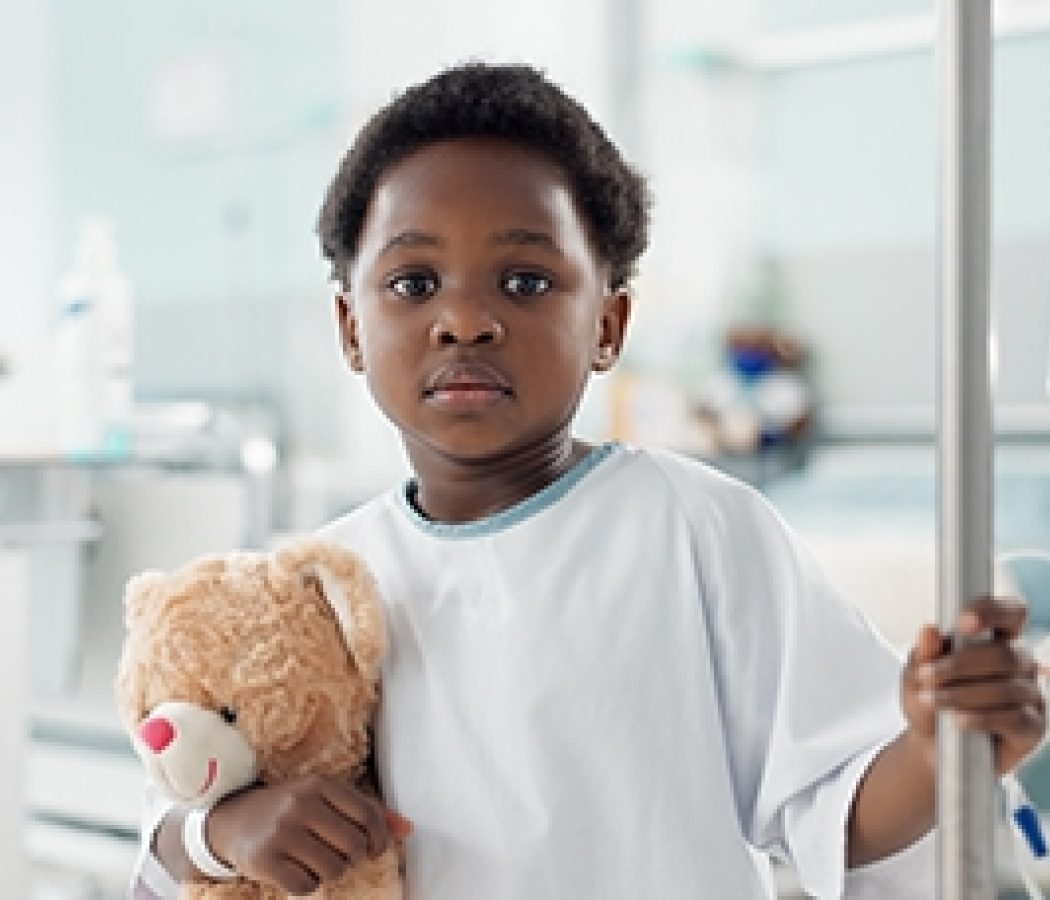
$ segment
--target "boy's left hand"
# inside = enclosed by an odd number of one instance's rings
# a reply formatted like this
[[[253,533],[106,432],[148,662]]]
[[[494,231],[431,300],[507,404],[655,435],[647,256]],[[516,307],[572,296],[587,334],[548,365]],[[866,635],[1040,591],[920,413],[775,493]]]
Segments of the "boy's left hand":
[[[956,634],[968,638],[989,637],[984,641],[951,651],[951,639],[932,624],[922,628],[906,664],[902,679],[902,705],[912,733],[924,740],[931,763],[935,757],[934,740],[937,710],[952,710],[961,728],[989,733],[993,738],[995,768],[998,776],[1010,771],[1039,744],[1046,730],[1046,702],[1038,680],[1040,668],[1032,655],[1017,641],[1028,615],[1024,604],[1013,598],[986,598],[973,603],[959,617]]]

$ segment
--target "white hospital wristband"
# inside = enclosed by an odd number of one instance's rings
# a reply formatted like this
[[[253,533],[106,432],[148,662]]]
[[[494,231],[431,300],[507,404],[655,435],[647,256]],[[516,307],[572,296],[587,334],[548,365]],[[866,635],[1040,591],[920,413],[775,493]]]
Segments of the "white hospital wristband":
[[[208,846],[205,837],[205,821],[212,808],[208,807],[203,809],[191,809],[185,817],[183,827],[183,845],[188,858],[201,873],[215,880],[230,880],[238,877],[238,873],[215,857]]]

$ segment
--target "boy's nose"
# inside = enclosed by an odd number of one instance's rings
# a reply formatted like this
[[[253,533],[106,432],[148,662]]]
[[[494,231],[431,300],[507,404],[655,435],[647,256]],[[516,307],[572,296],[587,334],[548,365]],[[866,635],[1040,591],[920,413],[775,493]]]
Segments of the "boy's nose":
[[[480,343],[498,343],[503,340],[503,327],[499,321],[493,318],[490,322],[480,323],[477,328],[458,328],[442,322],[435,322],[432,338],[442,346],[457,343],[475,344]]]
[[[431,340],[435,345],[444,346],[460,344],[473,345],[496,344],[502,342],[505,332],[503,324],[487,310],[478,308],[467,308],[465,304],[455,307],[447,306],[441,312],[431,327]]]

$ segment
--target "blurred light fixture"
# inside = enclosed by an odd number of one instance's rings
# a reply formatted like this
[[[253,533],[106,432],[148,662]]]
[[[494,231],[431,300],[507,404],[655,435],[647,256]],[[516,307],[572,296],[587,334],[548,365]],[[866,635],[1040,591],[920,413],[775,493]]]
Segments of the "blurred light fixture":
[[[241,444],[240,456],[242,465],[245,471],[256,476],[265,476],[271,474],[277,465],[277,451],[274,442],[264,437],[254,437],[246,440]]]

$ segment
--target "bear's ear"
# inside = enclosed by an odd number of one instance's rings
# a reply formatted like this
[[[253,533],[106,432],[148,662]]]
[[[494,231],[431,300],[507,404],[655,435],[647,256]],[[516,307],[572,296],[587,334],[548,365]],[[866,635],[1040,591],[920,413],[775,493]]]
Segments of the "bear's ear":
[[[125,618],[125,626],[130,629],[134,623],[142,618],[145,613],[155,602],[156,590],[165,580],[164,574],[156,571],[149,571],[132,577],[127,583],[124,596]]]
[[[353,651],[355,624],[346,590],[330,569],[323,563],[316,563],[306,567],[301,574],[308,585],[314,587],[335,615],[348,646]]]
[[[311,541],[280,551],[277,556],[279,565],[297,574],[322,597],[332,611],[341,629],[345,644],[353,661],[363,676],[371,680],[378,678],[381,661],[385,648],[385,627],[377,589],[372,575],[355,555],[341,548],[319,542]]]
[[[380,658],[382,653],[382,628],[378,606],[374,602],[370,583],[360,584],[350,584],[338,577],[323,561],[308,566],[301,573],[302,577],[313,585],[332,611],[340,627],[345,644],[354,663],[363,676],[370,680],[378,679]]]

